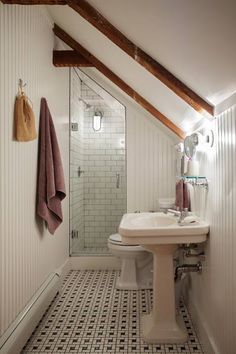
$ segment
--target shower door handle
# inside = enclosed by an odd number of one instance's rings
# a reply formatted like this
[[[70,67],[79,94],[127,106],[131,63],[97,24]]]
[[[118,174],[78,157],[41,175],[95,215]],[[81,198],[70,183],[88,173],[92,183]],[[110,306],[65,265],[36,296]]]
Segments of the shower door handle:
[[[81,174],[85,172],[81,169],[81,166],[79,166],[77,172],[78,173],[78,177],[81,177]]]
[[[120,173],[117,172],[116,175],[116,187],[117,189],[120,188]]]

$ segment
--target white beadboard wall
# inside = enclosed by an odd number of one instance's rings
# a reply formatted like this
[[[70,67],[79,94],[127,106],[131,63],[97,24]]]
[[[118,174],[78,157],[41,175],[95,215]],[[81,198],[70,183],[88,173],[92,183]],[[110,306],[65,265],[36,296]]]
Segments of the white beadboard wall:
[[[200,276],[196,274],[191,275],[191,284],[189,292],[189,300],[194,309],[194,314],[198,321],[200,330],[205,331],[212,346],[206,341],[206,354],[234,354],[236,349],[236,338],[235,334],[236,322],[236,221],[235,213],[236,203],[236,105],[229,109],[217,117],[207,128],[213,129],[215,137],[214,147],[206,152],[198,152],[198,159],[200,160],[201,172],[202,175],[206,175],[210,182],[205,215],[210,224],[211,232],[205,248],[206,256],[206,260],[203,264],[203,272]],[[200,213],[204,214],[203,207]]]
[[[37,167],[37,154],[38,140],[26,143],[15,142],[12,137],[13,125],[13,111],[15,96],[18,89],[18,79],[22,78],[27,84],[26,91],[33,104],[36,120],[36,126],[38,126],[40,97],[46,97],[53,117],[60,145],[65,174],[67,193],[69,194],[68,180],[69,166],[69,134],[68,130],[69,94],[68,69],[55,69],[52,64],[52,53],[54,42],[52,30],[53,25],[45,7],[37,6],[8,6],[0,3],[0,123],[0,223],[1,241],[0,248],[0,335],[4,332],[24,307],[48,275],[64,263],[68,256],[69,229],[68,214],[69,210],[68,197],[63,203],[64,222],[54,236],[50,235],[35,218],[35,207]]]
[[[127,208],[128,212],[141,211],[157,211],[159,207],[158,198],[174,197],[175,193],[175,152],[174,145],[176,142],[159,128],[154,119],[152,119],[138,110],[134,109],[131,105],[127,105],[127,191]]]

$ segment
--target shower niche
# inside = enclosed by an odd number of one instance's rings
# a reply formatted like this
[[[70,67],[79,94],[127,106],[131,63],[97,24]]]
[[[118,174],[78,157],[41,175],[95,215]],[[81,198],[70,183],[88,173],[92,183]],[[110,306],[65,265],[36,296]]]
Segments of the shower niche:
[[[71,68],[70,73],[70,187],[70,254],[75,256],[100,255],[108,255],[107,241],[110,234],[116,233],[122,216],[126,211],[127,200],[126,183],[126,163],[125,118],[126,112],[124,106],[86,74],[76,68]]]

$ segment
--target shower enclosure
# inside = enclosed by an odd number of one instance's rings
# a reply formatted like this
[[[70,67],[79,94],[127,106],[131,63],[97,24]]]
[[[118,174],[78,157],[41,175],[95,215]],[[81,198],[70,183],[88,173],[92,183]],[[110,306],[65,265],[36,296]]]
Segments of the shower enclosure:
[[[71,127],[70,135],[70,255],[100,255],[109,254],[107,246],[107,240],[110,234],[116,233],[121,217],[126,211],[126,159],[125,136],[125,107],[93,80],[79,69],[72,68],[70,72],[70,123]]]

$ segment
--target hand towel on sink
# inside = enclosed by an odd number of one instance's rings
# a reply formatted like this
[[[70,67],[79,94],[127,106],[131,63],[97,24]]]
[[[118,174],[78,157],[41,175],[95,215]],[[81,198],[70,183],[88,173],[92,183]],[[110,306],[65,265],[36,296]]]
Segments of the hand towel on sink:
[[[183,208],[183,181],[181,178],[180,180],[176,182],[176,198],[175,202],[176,208],[182,210]]]
[[[178,207],[180,211],[186,208],[189,209],[189,195],[188,184],[181,179],[177,182],[176,183],[176,199],[175,203],[177,209]]]
[[[40,123],[38,167],[37,205],[37,213],[47,224],[49,232],[53,234],[63,220],[61,202],[66,196],[63,168],[60,153],[59,147],[53,122],[47,103],[46,98],[41,98],[40,117]]]
[[[190,205],[189,190],[189,184],[187,182],[183,182],[183,209],[187,209],[189,210]]]

